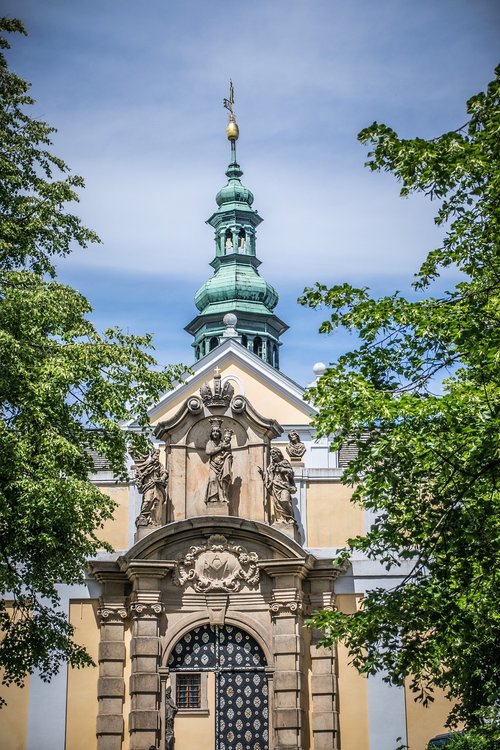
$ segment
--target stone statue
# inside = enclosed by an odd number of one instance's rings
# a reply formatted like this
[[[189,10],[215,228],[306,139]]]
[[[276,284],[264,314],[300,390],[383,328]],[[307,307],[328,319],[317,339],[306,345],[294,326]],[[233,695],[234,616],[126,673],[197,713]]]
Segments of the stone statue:
[[[162,525],[162,511],[166,498],[166,489],[168,474],[161,464],[159,457],[160,452],[157,448],[146,457],[135,460],[135,467],[136,485],[139,492],[143,497],[140,512],[136,522],[136,527],[155,525]]]
[[[296,487],[294,481],[294,473],[290,462],[285,459],[280,449],[275,448],[271,448],[271,460],[263,474],[264,484],[271,496],[273,507],[273,522],[290,523],[294,523],[292,507],[292,494],[296,492]]]
[[[206,490],[205,501],[207,504],[215,502],[224,503],[229,503],[228,493],[232,477],[232,462],[233,458],[231,448],[231,439],[234,431],[226,429],[222,433],[222,419],[218,418],[213,418],[209,420],[212,427],[209,439],[206,446],[206,453],[209,457],[209,466],[210,472]]]
[[[167,687],[165,695],[165,750],[173,750],[175,741],[174,730],[174,720],[178,709],[171,695],[172,692],[171,687]]]
[[[299,434],[295,430],[291,430],[288,434],[289,443],[286,447],[286,451],[291,459],[296,461],[301,459],[305,452],[306,448],[304,444],[300,440]]]

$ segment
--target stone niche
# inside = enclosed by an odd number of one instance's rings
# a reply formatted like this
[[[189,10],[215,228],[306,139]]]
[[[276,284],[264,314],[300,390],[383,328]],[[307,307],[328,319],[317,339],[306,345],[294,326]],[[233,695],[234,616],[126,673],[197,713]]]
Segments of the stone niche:
[[[182,520],[189,517],[222,515],[243,517],[250,520],[269,522],[269,512],[267,494],[264,487],[263,475],[268,459],[270,442],[284,431],[274,419],[267,419],[259,415],[243,395],[234,396],[231,387],[221,386],[220,376],[215,375],[213,389],[206,382],[200,390],[200,396],[190,396],[174,417],[157,425],[154,435],[165,443],[166,465],[168,476],[168,504],[170,515],[166,522]],[[214,474],[211,468],[210,444],[213,427],[218,428],[222,434],[231,431],[229,469],[226,473],[225,498],[212,500],[207,499],[207,488],[210,481],[214,482]]]

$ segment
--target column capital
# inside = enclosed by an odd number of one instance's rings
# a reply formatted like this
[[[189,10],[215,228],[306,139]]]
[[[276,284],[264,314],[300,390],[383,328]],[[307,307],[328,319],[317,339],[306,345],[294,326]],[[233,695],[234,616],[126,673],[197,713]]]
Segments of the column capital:
[[[104,605],[97,609],[97,617],[100,624],[119,624],[124,623],[128,615],[127,610],[124,605]]]
[[[276,618],[282,616],[301,616],[303,612],[303,602],[297,597],[286,599],[271,601],[269,605],[271,617]]]
[[[137,601],[130,604],[129,611],[131,616],[135,619],[146,619],[157,618],[164,612],[164,605],[159,602],[145,602]]]

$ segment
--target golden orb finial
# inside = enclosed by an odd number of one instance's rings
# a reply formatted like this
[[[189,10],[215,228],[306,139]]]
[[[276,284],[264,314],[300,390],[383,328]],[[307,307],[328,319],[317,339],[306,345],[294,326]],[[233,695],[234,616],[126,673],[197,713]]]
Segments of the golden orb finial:
[[[239,135],[239,129],[235,119],[234,115],[230,115],[229,121],[226,130],[226,135],[229,140],[234,141],[238,139]]]
[[[233,108],[234,102],[234,89],[233,84],[231,79],[230,81],[229,98],[223,100],[224,107],[229,110],[229,120],[228,124],[226,128],[226,132],[227,138],[231,141],[236,141],[239,136],[239,129],[237,125]]]

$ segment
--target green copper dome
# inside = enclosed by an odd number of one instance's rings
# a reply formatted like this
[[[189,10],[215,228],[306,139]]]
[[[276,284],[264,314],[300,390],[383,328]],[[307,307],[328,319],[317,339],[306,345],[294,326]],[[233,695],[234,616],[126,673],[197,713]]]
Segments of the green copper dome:
[[[234,254],[221,262],[215,274],[205,282],[195,295],[195,304],[200,312],[209,313],[213,305],[222,302],[241,302],[248,311],[252,311],[269,314],[274,310],[279,298],[275,289],[259,275],[249,258],[239,258]]]
[[[228,184],[217,193],[216,200],[218,207],[227,207],[227,205],[235,203],[240,204],[245,204],[249,207],[253,204],[254,198],[252,192],[241,183],[240,178],[243,174],[239,166],[236,162],[231,162],[226,173],[228,180]],[[240,205],[240,209],[245,207]]]

